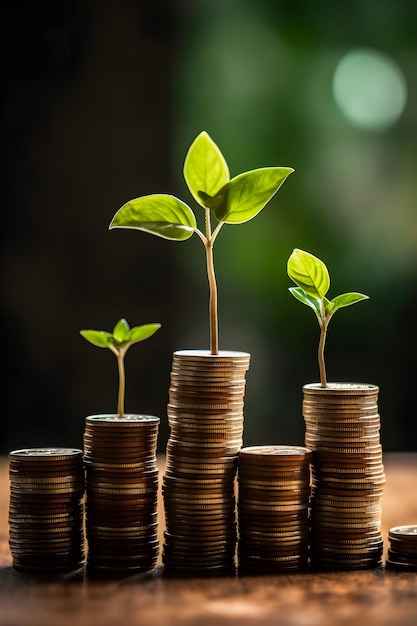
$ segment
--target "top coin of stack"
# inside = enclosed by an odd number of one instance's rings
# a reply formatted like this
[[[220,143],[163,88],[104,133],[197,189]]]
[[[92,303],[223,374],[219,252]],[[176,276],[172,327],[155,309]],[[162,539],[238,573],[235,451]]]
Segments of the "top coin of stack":
[[[115,415],[87,416],[84,437],[84,447],[86,474],[86,528],[88,544],[87,566],[91,570],[108,572],[127,571],[141,572],[151,569],[155,566],[159,550],[157,534],[157,506],[158,472],[156,465],[156,451],[159,423],[159,417],[143,415],[127,415],[121,418]]]
[[[166,454],[166,470],[163,481],[163,491],[166,525],[166,530],[163,551],[163,561],[166,571],[189,572],[223,572],[233,570],[236,544],[235,492],[234,485],[239,451],[242,445],[245,374],[249,366],[250,354],[238,352],[222,352],[216,356],[202,351],[179,351],[174,353],[169,394],[168,414],[170,431]]]
[[[69,571],[83,565],[84,559],[83,511],[84,475],[82,451],[77,449],[57,448],[31,448],[12,451],[9,455],[10,496],[9,515],[9,543],[13,561],[13,568],[25,570],[35,570],[40,572],[57,571]]]
[[[309,509],[311,452],[305,447],[276,445],[274,446],[255,446],[243,448],[240,453],[238,476],[239,491],[238,506],[238,529],[239,533],[238,552],[239,574],[257,574],[304,570],[308,567],[309,545]]]
[[[380,417],[378,413],[378,387],[374,385],[333,383],[324,388],[314,384],[304,386],[303,413],[306,427],[305,444],[313,451],[312,462],[312,557],[314,565],[322,569],[355,569],[380,566],[383,546],[381,531],[382,499],[385,479],[380,440]]]
[[[404,525],[390,528],[388,533],[388,537],[390,544],[386,565],[387,569],[406,571],[417,571],[417,525]]]

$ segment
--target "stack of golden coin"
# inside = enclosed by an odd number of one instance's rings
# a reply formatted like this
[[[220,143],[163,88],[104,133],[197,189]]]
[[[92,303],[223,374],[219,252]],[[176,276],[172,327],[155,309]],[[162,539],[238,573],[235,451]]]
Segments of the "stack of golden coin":
[[[390,545],[386,562],[387,569],[406,571],[417,571],[417,525],[405,525],[390,528],[388,534],[389,543]]]
[[[240,574],[263,574],[306,570],[309,563],[309,521],[310,467],[311,453],[306,447],[296,446],[273,445],[241,448],[238,475],[238,565]]]
[[[79,568],[84,562],[83,500],[84,492],[84,475],[82,451],[77,449],[41,448],[16,450],[9,453],[10,496],[9,515],[9,543],[13,561],[13,568],[43,572],[68,571]]]
[[[87,416],[84,437],[84,447],[86,474],[86,532],[88,544],[87,566],[89,570],[103,572],[142,572],[154,568],[159,553],[157,507],[158,475],[156,464],[156,451],[159,423],[159,417],[140,415],[127,415],[121,418],[115,415]]]
[[[239,450],[242,445],[245,374],[249,366],[250,355],[242,352],[222,352],[216,355],[201,351],[179,351],[174,353],[169,396],[168,413],[170,432],[166,453],[166,469],[163,481],[163,491],[166,525],[162,558],[166,572],[189,573],[219,573],[235,571],[236,517],[235,481]]]
[[[311,511],[312,526],[311,549],[313,565],[320,569],[356,569],[377,567],[381,565],[383,546],[381,530],[382,501],[385,479],[380,440],[380,417],[378,411],[378,387],[374,385],[339,383],[333,383],[324,388],[317,384],[304,385],[303,413],[306,427],[305,445],[312,450],[312,488]]]

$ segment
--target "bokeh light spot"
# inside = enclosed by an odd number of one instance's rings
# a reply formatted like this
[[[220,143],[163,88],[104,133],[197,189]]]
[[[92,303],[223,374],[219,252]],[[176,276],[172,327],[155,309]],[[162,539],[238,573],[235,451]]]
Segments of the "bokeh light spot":
[[[347,118],[354,124],[360,127],[373,130],[380,130],[392,126],[400,117],[405,107],[407,96],[407,88],[405,79],[401,70],[392,58],[379,51],[368,49],[354,49],[347,53],[338,64],[335,71],[333,81],[333,94],[338,105]]]

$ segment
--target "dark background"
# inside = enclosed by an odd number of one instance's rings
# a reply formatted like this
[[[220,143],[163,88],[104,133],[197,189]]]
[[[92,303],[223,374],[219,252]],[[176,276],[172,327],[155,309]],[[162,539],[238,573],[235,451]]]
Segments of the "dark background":
[[[318,326],[313,314],[290,296],[285,264],[294,246],[306,249],[326,261],[332,278],[330,297],[349,290],[369,294],[370,300],[338,313],[330,325],[326,355],[329,378],[379,384],[383,445],[386,450],[417,450],[417,431],[415,410],[417,263],[416,171],[417,79],[417,5],[410,0],[351,1],[346,7],[328,0],[289,3],[276,0],[218,0],[184,1],[94,0],[31,2],[1,1],[2,139],[1,317],[3,366],[0,452],[31,446],[81,446],[86,414],[116,411],[117,371],[114,355],[90,346],[78,333],[83,327],[110,330],[122,315],[133,325],[159,321],[163,328],[149,340],[132,348],[127,357],[126,410],[161,416],[160,450],[164,449],[168,433],[166,407],[173,349],[208,348],[208,299],[203,247],[197,237],[182,243],[168,242],[139,232],[107,230],[115,211],[128,199],[150,193],[170,193],[182,197],[202,217],[182,181],[183,160],[191,141],[205,128],[222,149],[233,174],[267,165],[290,166],[296,170],[273,200],[252,223],[223,227],[214,249],[219,291],[220,348],[250,351],[252,358],[246,393],[245,444],[302,443],[304,428],[301,413],[302,384],[317,380]],[[396,123],[377,128],[355,125],[336,103],[331,84],[338,63],[350,49],[374,49],[396,63],[407,87],[407,102]]]

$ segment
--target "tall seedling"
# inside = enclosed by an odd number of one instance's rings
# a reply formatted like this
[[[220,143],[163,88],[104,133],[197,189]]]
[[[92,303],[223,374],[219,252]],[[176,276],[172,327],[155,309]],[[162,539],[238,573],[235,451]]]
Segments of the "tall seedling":
[[[224,224],[239,224],[249,221],[258,214],[275,194],[293,169],[288,167],[266,167],[245,172],[231,179],[227,163],[219,148],[204,130],[195,138],[186,155],[183,172],[186,183],[193,198],[204,210],[204,229],[200,230],[197,225],[197,220],[192,210],[186,203],[172,195],[162,194],[155,194],[139,197],[128,202],[119,209],[111,221],[110,228],[127,228],[141,230],[169,240],[183,241],[191,237],[195,232],[205,246],[207,272],[209,287],[209,308],[210,348],[211,354],[218,354],[219,348],[218,333],[217,288],[213,256],[213,245],[220,230]],[[212,216],[217,223],[212,230]]]

